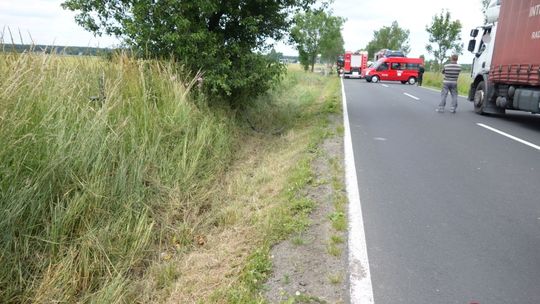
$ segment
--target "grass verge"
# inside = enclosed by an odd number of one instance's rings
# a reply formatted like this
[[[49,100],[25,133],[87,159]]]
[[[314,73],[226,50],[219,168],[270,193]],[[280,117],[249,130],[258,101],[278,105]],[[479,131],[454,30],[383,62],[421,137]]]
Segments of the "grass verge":
[[[119,303],[177,302],[255,303],[264,301],[259,291],[271,265],[269,246],[293,233],[302,231],[309,223],[308,214],[315,205],[301,194],[303,187],[314,181],[310,163],[316,154],[318,145],[328,134],[326,116],[339,110],[339,80],[292,70],[281,85],[242,112],[234,112],[224,107],[209,108],[199,101],[191,80],[184,79],[179,66],[173,62],[137,61],[123,56],[107,62],[99,58],[84,58],[39,54],[1,54],[0,59],[0,152],[0,209],[1,213],[0,303],[42,302]]]
[[[199,229],[200,217],[207,207],[207,188],[226,170],[233,150],[235,123],[234,116],[226,110],[211,109],[194,101],[189,93],[193,82],[184,80],[178,65],[171,62],[138,61],[123,57],[108,61],[97,58],[34,54],[0,54],[0,159],[0,251],[0,303],[43,302],[96,302],[105,303],[137,301],[138,295],[134,286],[151,263],[167,259],[167,253],[161,254],[173,239],[179,250],[189,250],[193,245],[194,234]],[[159,276],[161,284],[176,277],[173,268],[164,267]]]
[[[271,98],[271,102],[260,103],[262,107],[270,106],[267,110],[257,109],[250,113],[253,125],[266,126],[268,118],[276,117],[278,121],[287,121],[288,129],[279,136],[270,136],[263,134],[250,134],[243,142],[255,141],[253,145],[247,144],[237,156],[242,160],[224,180],[228,194],[223,196],[223,212],[232,216],[235,220],[210,232],[213,239],[228,240],[229,245],[219,241],[206,249],[192,254],[189,258],[197,267],[186,267],[182,272],[190,273],[176,284],[170,298],[171,304],[175,301],[207,303],[264,303],[262,287],[271,269],[272,258],[269,253],[272,245],[307,228],[309,224],[309,215],[315,204],[304,196],[305,186],[315,183],[314,174],[311,168],[311,162],[318,154],[318,146],[331,132],[327,129],[328,123],[327,118],[329,113],[336,113],[339,109],[339,80],[297,71],[290,71],[282,86],[264,98]],[[213,286],[203,290],[188,290],[187,286]],[[264,128],[270,130],[275,130],[271,123]],[[208,259],[216,261],[208,266]],[[204,275],[194,269],[203,269]],[[282,113],[274,113],[279,108]],[[282,118],[288,115],[289,119]]]
[[[423,86],[430,87],[436,89],[442,89],[443,77],[442,73],[432,72],[425,72],[423,80]],[[467,96],[470,86],[471,82],[472,84],[472,79],[469,73],[461,73],[458,79],[458,94],[461,95]]]

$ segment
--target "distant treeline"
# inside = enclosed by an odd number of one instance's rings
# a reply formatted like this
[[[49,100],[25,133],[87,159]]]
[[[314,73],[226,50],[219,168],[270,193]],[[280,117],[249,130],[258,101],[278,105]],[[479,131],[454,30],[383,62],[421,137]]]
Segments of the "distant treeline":
[[[15,52],[19,53],[28,52],[44,52],[49,54],[53,53],[58,54],[73,55],[88,56],[92,56],[108,54],[113,52],[113,49],[105,48],[90,47],[70,46],[57,46],[39,45],[17,44],[0,44],[0,52]]]

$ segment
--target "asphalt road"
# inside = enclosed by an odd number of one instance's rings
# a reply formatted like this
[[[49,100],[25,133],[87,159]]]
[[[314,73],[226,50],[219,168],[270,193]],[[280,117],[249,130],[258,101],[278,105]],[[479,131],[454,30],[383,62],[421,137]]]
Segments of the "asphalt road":
[[[440,92],[399,83],[385,82],[376,84],[354,79],[344,80],[362,209],[375,304],[405,303],[412,304],[454,303],[467,304],[471,303],[490,304],[505,303],[540,304],[540,146],[540,116],[513,111],[504,116],[482,116],[475,114],[471,103],[460,97],[457,114],[446,112],[441,114],[434,111],[440,99]],[[486,128],[493,128],[517,138],[512,139]]]

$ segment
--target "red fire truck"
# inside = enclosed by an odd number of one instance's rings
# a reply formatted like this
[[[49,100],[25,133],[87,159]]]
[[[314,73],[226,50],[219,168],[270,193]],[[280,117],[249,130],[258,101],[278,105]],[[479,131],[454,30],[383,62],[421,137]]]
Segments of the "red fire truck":
[[[343,67],[340,71],[340,73],[343,77],[348,78],[352,77],[355,78],[361,78],[362,71],[367,68],[368,54],[366,51],[357,52],[353,53],[348,51],[343,56],[344,60]]]

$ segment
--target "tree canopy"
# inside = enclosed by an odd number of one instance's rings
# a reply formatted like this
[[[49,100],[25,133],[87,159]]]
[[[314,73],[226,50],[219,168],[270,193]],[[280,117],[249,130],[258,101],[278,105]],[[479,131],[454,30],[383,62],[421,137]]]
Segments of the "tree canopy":
[[[344,45],[344,40],[340,30],[333,34],[329,35],[322,39],[321,44],[321,57],[323,61],[332,64],[336,62],[337,57],[345,52]]]
[[[397,21],[393,21],[391,26],[385,26],[379,29],[374,31],[373,35],[373,39],[369,42],[366,48],[369,54],[369,58],[372,58],[376,52],[382,49],[400,50],[407,54],[410,52],[409,37],[410,31],[400,27]]]
[[[462,26],[459,20],[452,21],[450,12],[444,10],[439,14],[434,15],[430,25],[426,26],[426,30],[429,35],[429,43],[426,47],[426,49],[431,55],[432,53],[440,66],[444,63],[447,58],[449,52],[456,54],[462,54],[463,46],[460,35]]]
[[[291,38],[296,47],[299,52],[300,58],[300,62],[306,70],[310,67],[312,72],[318,55],[320,54],[325,58],[334,57],[344,52],[343,47],[344,42],[341,33],[341,28],[345,19],[339,17],[333,16],[328,12],[321,9],[315,11],[309,10],[304,13],[297,14],[294,19],[294,26],[291,31]]]
[[[290,15],[309,8],[316,0],[236,0],[232,1],[212,0],[195,0],[191,1],[173,0],[65,0],[62,7],[77,12],[75,20],[86,29],[98,35],[105,33],[119,37],[142,56],[156,58],[175,58],[180,61],[193,73],[202,72],[206,89],[210,93],[223,96],[228,96],[230,101],[235,102],[251,97],[267,90],[273,81],[283,70],[282,65],[257,52],[268,50],[269,46],[267,41],[282,39],[290,28]]]

